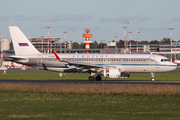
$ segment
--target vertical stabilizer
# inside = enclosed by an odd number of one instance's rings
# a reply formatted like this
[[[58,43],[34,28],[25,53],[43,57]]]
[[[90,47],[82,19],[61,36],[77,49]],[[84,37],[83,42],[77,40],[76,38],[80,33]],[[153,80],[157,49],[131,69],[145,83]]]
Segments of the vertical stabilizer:
[[[22,32],[17,26],[9,26],[10,33],[12,40],[15,53],[15,55],[20,55],[35,54],[40,54],[40,53],[32,44]]]

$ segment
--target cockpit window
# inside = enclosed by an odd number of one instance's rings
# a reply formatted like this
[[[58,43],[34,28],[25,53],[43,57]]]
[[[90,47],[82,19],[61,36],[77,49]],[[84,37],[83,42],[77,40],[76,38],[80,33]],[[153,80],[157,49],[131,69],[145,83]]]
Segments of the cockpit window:
[[[161,59],[161,63],[162,62],[170,61],[168,59]]]
[[[168,61],[170,60],[166,59],[164,60]]]

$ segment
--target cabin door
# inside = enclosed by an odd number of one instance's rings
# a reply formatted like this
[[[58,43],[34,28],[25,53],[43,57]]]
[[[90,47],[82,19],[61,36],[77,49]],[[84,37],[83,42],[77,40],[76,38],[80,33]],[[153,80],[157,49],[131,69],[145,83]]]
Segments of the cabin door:
[[[155,66],[155,55],[154,57],[153,55],[149,57],[149,66]]]
[[[42,66],[42,60],[43,56],[42,55],[38,55],[37,60],[37,64],[38,66]]]

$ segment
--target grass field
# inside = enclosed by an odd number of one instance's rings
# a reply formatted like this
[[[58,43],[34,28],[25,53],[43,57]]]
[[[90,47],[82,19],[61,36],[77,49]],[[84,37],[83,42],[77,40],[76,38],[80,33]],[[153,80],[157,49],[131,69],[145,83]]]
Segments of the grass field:
[[[91,74],[79,73],[63,73],[63,76],[61,77],[59,77],[59,73],[57,72],[7,72],[7,74],[5,75],[1,75],[3,74],[1,71],[0,75],[0,79],[6,79],[23,80],[88,80],[88,78],[90,75]],[[179,71],[172,71],[174,72],[162,73],[155,73],[155,77],[156,81],[178,81],[180,80],[180,76]],[[102,80],[149,80],[147,81],[151,80],[151,76],[150,73],[131,73],[130,78],[109,79],[102,77]]]
[[[180,101],[179,103],[180,98],[172,97],[169,98],[165,97],[142,97],[134,96],[136,97],[128,96],[114,96],[92,95],[69,95],[57,94],[35,93],[28,93],[4,92],[0,92],[0,118],[8,120],[12,119],[15,120],[24,119],[22,120],[30,119],[34,119],[43,120],[48,119],[71,120],[77,119],[80,120],[110,120],[125,119],[123,120],[135,119],[139,120],[150,119],[164,120],[169,119],[180,119]]]
[[[164,120],[167,119],[179,119],[180,115],[179,110],[180,112],[180,86],[174,85],[154,85],[125,84],[121,85],[121,84],[115,85],[117,84],[0,84],[0,118],[8,120],[9,119],[39,119],[52,119],[52,120],[56,119],[69,120],[73,119],[84,120],[102,120],[106,119],[110,120],[123,119],[135,119],[139,120],[150,119]]]
[[[113,120],[122,119],[124,120],[135,119],[139,120],[150,119],[164,120],[169,119],[180,119],[180,86],[176,85],[160,85],[152,84],[154,85],[136,84],[92,84],[0,84],[0,119],[12,120],[27,119],[36,119],[41,120],[47,119],[70,120],[74,119],[83,120]],[[82,74],[64,73],[63,77],[59,77],[59,73],[53,72],[9,72],[5,75],[0,74],[0,79],[9,79],[40,80],[87,80],[89,74]],[[156,73],[155,77],[157,81],[176,81],[180,80],[179,70],[167,73]],[[107,80],[150,80],[151,78],[150,73],[132,73],[130,78],[126,79],[106,79]],[[105,78],[101,79],[105,80]]]
[[[128,95],[135,96],[147,96],[166,97],[180,97],[180,85],[169,85],[147,84],[54,84],[22,84],[18,83],[10,84],[12,83],[7,84],[5,83],[1,83],[0,86],[0,92],[22,92],[41,93],[45,93],[49,94],[53,93],[60,94],[66,94],[85,95],[117,95],[124,96]]]

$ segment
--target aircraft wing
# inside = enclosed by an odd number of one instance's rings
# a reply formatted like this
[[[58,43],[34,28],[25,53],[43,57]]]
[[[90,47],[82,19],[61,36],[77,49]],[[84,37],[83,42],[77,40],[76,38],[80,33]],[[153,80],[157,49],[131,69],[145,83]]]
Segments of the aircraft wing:
[[[57,55],[57,54],[53,49],[53,52],[57,60],[59,60],[61,62],[67,62],[68,65],[72,65],[77,67],[86,68],[84,69],[95,68],[103,68],[103,66],[92,64],[81,62],[77,62],[73,61],[69,62],[70,61],[65,61]]]

